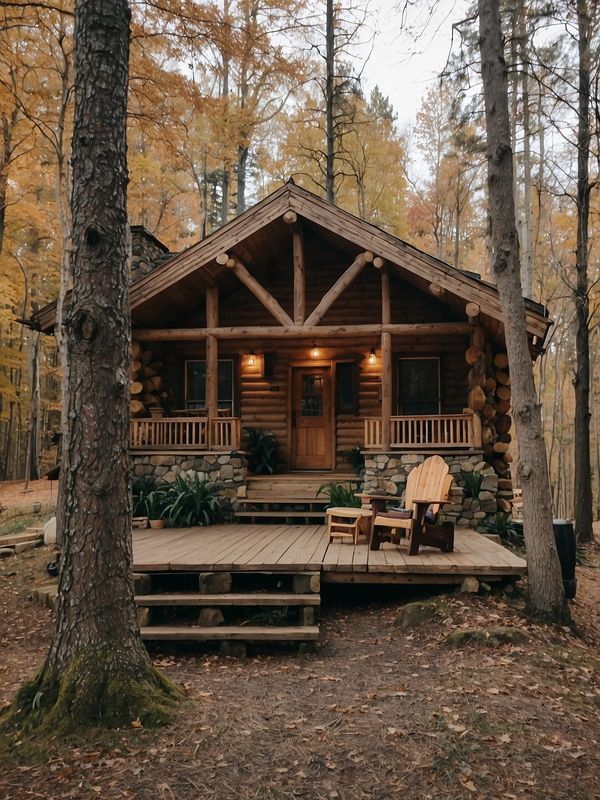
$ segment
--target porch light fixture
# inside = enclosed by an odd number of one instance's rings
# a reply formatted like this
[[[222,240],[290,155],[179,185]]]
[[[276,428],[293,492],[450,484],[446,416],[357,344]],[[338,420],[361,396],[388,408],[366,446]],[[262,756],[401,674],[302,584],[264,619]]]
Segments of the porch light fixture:
[[[313,339],[311,354],[312,359],[313,358],[319,358],[321,354],[320,350],[317,346],[316,341],[317,340]]]
[[[372,347],[369,354],[368,358],[368,362],[371,366],[372,365],[376,364],[377,359],[375,349],[376,348]]]
[[[247,365],[251,367],[255,366],[256,364],[256,358],[254,352],[251,352],[248,357],[247,361]]]

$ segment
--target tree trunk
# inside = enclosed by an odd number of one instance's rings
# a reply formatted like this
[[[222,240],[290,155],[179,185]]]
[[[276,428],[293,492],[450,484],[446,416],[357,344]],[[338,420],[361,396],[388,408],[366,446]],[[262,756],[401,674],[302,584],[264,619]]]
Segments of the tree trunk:
[[[590,361],[589,328],[588,235],[590,201],[589,166],[590,140],[590,23],[587,0],[577,0],[579,66],[577,155],[578,161],[577,202],[576,284],[574,294],[576,317],[576,371],[574,381],[575,396],[574,467],[575,476],[574,485],[575,529],[579,542],[593,541],[593,505],[591,479],[590,438]]]
[[[521,8],[521,27],[519,41],[519,46],[521,61],[522,109],[523,133],[523,215],[521,228],[522,258],[522,272],[523,292],[526,297],[532,297],[533,289],[533,266],[531,241],[532,237],[531,180],[531,133],[529,87],[529,62],[527,24],[525,8]]]
[[[525,320],[525,311],[520,279],[519,245],[514,210],[512,155],[508,106],[507,78],[498,0],[478,0],[479,14],[479,36],[485,104],[488,164],[488,187],[492,232],[493,264],[505,322],[505,336],[511,371],[512,398],[519,449],[518,473],[523,492],[523,509],[525,540],[527,552],[529,593],[528,608],[531,614],[551,620],[562,621],[569,618],[553,532],[549,479],[539,406],[536,395]]]
[[[326,13],[326,200],[331,203],[335,203],[334,176],[334,46],[335,42],[333,0],[327,0]]]
[[[126,0],[77,0],[75,11],[75,41],[76,95],[72,149],[73,291],[66,325],[69,368],[67,405],[69,429],[63,462],[65,469],[62,502],[64,526],[60,581],[54,635],[44,667],[34,682],[21,690],[18,697],[21,725],[32,713],[44,729],[61,732],[88,725],[121,726],[139,718],[146,725],[166,720],[176,690],[155,671],[140,638],[133,595],[129,467],[127,445],[129,419],[130,322],[128,298],[130,246],[126,205],[127,172],[125,131],[130,10]]]

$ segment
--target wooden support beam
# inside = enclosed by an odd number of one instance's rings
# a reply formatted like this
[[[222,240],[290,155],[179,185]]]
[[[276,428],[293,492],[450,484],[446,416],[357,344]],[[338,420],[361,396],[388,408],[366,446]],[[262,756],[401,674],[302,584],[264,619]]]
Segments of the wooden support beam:
[[[292,227],[293,249],[293,269],[294,291],[294,321],[295,325],[303,325],[305,320],[305,267],[304,246],[303,231],[300,223],[297,220]]]
[[[367,263],[367,253],[360,253],[348,268],[323,297],[318,305],[310,315],[306,321],[306,326],[310,326],[317,325],[332,305],[351,284],[360,273]]]
[[[206,341],[206,406],[208,411],[209,419],[217,418],[218,400],[218,339],[213,335],[208,335]],[[207,329],[213,329],[218,327],[219,314],[218,295],[218,289],[215,287],[209,287],[206,291],[206,313]]]
[[[386,331],[397,337],[409,337],[417,340],[421,337],[436,336],[463,336],[469,334],[473,327],[466,322],[433,322],[431,323],[405,323],[384,325],[372,324],[317,326],[251,326],[204,328],[139,329],[134,331],[134,337],[138,342],[159,341],[199,341],[212,335],[219,339],[271,338],[295,339],[330,338],[356,338],[362,336],[377,336]]]
[[[238,258],[234,258],[235,263],[231,271],[235,274],[238,278],[273,316],[282,326],[293,326],[294,322],[291,318],[278,302],[250,273]]]
[[[392,375],[393,371],[392,354],[392,341],[390,332],[384,331],[381,336],[382,367],[381,398],[382,440],[382,451],[390,451],[391,435],[392,395]]]
[[[390,283],[389,270],[386,264],[381,269],[381,295],[382,317],[382,325],[388,325],[391,323],[391,300]]]

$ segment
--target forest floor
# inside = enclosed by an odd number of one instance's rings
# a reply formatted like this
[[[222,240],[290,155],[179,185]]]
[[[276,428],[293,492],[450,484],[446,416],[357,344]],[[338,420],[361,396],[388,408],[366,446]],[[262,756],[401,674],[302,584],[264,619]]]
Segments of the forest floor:
[[[8,800],[74,798],[157,800],[289,800],[295,798],[357,800],[408,797],[442,800],[465,798],[568,798],[572,800],[600,799],[600,656],[600,549],[592,547],[578,573],[578,594],[571,607],[579,631],[530,624],[522,617],[523,597],[498,593],[484,597],[449,592],[438,596],[438,611],[432,619],[406,630],[393,625],[401,606],[413,598],[403,592],[326,593],[322,619],[322,641],[315,655],[280,652],[227,660],[191,647],[169,647],[151,651],[155,664],[184,688],[186,696],[171,727],[150,731],[136,726],[110,734],[92,735],[76,745],[51,743],[43,757],[34,762],[5,764],[0,771],[0,798]],[[29,600],[29,589],[44,582],[51,550],[42,548],[0,561],[0,704],[7,706],[20,682],[33,676],[49,645],[52,611]],[[476,628],[490,634],[499,626],[509,626],[525,635],[520,643],[448,646],[447,635]]]

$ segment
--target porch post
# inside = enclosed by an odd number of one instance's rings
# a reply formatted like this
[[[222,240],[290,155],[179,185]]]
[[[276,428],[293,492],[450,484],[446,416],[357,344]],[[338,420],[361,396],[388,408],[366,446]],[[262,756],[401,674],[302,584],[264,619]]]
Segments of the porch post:
[[[218,327],[218,288],[209,286],[206,291],[206,325],[208,332],[206,343],[206,404],[210,427],[213,420],[217,417],[218,395],[218,341],[216,337],[211,331]]]
[[[382,368],[381,414],[382,424],[382,450],[387,452],[390,448],[391,436],[392,389],[392,349],[391,334],[388,332],[383,332],[381,336]]]
[[[392,375],[393,371],[392,356],[392,340],[391,333],[385,331],[381,333],[382,373],[381,409],[382,431],[382,448],[385,452],[390,449],[391,437],[392,391]],[[381,269],[381,291],[382,325],[391,325],[391,303],[389,273],[388,265],[384,264]]]

